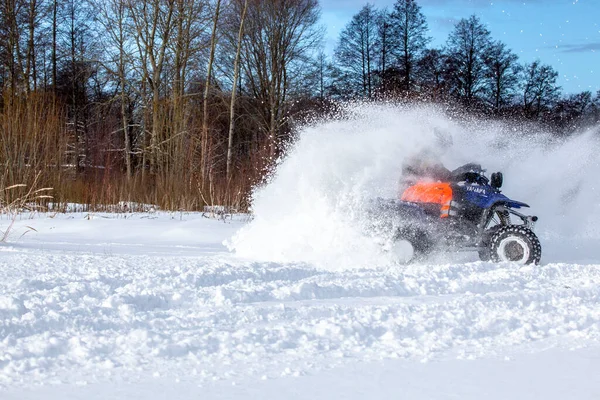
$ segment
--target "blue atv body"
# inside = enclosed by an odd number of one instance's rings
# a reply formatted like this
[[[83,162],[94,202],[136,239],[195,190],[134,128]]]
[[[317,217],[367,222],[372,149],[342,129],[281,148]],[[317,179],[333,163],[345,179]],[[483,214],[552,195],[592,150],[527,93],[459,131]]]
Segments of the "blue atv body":
[[[477,251],[482,261],[513,262],[521,264],[539,263],[541,258],[541,245],[533,230],[538,217],[523,214],[517,210],[528,207],[528,204],[511,199],[499,191],[503,180],[502,173],[492,174],[491,179],[487,178],[479,164],[468,164],[451,172],[449,183],[452,189],[452,200],[447,218],[440,218],[440,204],[434,204],[396,200],[388,203],[385,207],[387,215],[394,220],[394,242],[407,242],[411,245],[414,255],[413,259],[423,258],[434,250],[451,251]]]

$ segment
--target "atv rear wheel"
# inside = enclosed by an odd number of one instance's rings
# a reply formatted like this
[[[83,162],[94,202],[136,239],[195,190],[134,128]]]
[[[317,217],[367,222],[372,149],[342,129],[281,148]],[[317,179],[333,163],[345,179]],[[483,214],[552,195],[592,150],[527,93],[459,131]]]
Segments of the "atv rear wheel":
[[[485,248],[483,249],[479,249],[478,251],[479,259],[482,261],[487,262],[491,260],[491,256],[489,248]]]
[[[392,247],[396,256],[401,263],[407,264],[416,261],[421,260],[431,253],[433,246],[426,232],[421,229],[410,227],[405,227],[399,229],[394,237]]]
[[[490,257],[493,262],[513,262],[521,265],[532,264],[538,264],[541,259],[541,245],[538,238],[532,230],[522,225],[509,225],[502,227],[495,232],[491,238],[489,250]]]

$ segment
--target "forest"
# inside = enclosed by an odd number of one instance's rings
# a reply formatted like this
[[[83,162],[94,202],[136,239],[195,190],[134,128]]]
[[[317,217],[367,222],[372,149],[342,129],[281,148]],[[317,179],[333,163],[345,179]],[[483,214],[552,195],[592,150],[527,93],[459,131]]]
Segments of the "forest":
[[[427,19],[416,0],[397,0],[390,9],[378,9],[369,3],[357,11],[342,31],[332,54],[325,52],[323,27],[318,0],[2,0],[0,7],[0,165],[0,208],[25,197],[36,197],[58,204],[79,203],[95,210],[124,201],[155,205],[168,210],[197,210],[215,204],[246,210],[251,189],[264,180],[307,119],[332,117],[346,101],[384,101],[402,104],[442,104],[455,112],[483,118],[537,125],[559,137],[600,122],[600,94],[587,91],[566,95],[558,85],[558,71],[540,59],[526,64],[491,32],[477,15],[466,16],[456,23],[442,48],[432,47]]]

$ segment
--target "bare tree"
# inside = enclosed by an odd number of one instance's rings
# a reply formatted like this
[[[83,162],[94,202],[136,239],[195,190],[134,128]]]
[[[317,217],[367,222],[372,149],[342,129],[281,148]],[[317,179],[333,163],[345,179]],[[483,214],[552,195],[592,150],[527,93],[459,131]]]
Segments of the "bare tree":
[[[127,32],[128,16],[128,9],[126,6],[126,0],[96,0],[94,5],[98,15],[98,19],[111,41],[115,46],[118,53],[111,61],[114,66],[110,66],[105,63],[105,67],[118,79],[120,91],[119,95],[121,115],[121,123],[124,147],[123,152],[126,170],[126,174],[129,179],[132,175],[132,150],[130,133],[129,108],[129,101],[127,71],[131,56],[128,52],[128,42],[126,38]]]
[[[69,122],[70,133],[73,137],[74,148],[73,155],[73,162],[78,172],[82,172],[87,164],[90,147],[87,142],[89,122],[88,113],[88,83],[94,67],[91,62],[94,45],[93,31],[91,25],[93,12],[89,3],[75,0],[65,0],[61,5],[60,11],[61,23],[57,28],[57,46],[62,63],[59,62],[57,80],[55,84],[57,93],[66,99]]]
[[[21,0],[5,0],[0,3],[0,29],[2,34],[4,66],[7,73],[7,80],[3,83],[9,87],[14,94],[21,86],[24,79],[24,75],[23,62],[21,50],[21,40],[22,36],[19,21],[25,6]]]
[[[273,160],[278,146],[278,134],[285,122],[285,117],[288,110],[288,99],[291,89],[299,83],[306,73],[303,68],[309,61],[310,52],[320,43],[321,32],[315,28],[319,18],[319,10],[317,0],[280,0],[268,2],[253,0],[249,3],[246,19],[242,63],[248,88],[256,100],[256,110],[261,119],[261,125],[266,129],[268,157]]]
[[[58,4],[58,0],[53,0],[52,13],[52,55],[51,59],[52,65],[52,83],[55,94],[56,94],[57,80],[57,45],[58,23],[58,10],[59,6]]]
[[[500,113],[503,107],[507,105],[512,97],[516,92],[519,81],[521,67],[518,63],[518,56],[508,49],[504,43],[497,41],[490,46],[484,57],[484,62],[486,66],[486,76],[488,81],[487,88],[488,98],[492,106],[495,113]]]
[[[427,36],[428,28],[425,16],[421,11],[420,7],[415,0],[397,0],[390,18],[394,35],[393,40],[393,52],[400,69],[402,78],[402,86],[404,90],[410,91],[413,87],[417,61],[425,49],[431,38]]]
[[[549,109],[557,100],[559,96],[560,89],[556,84],[558,74],[551,66],[543,64],[538,60],[526,65],[524,69],[523,105],[526,116],[533,118],[539,118],[543,112]]]
[[[394,38],[393,25],[390,13],[385,9],[379,12],[377,19],[377,33],[378,35],[376,44],[380,57],[378,68],[378,72],[380,77],[380,82],[381,88],[385,93],[388,87],[388,83],[390,79],[390,66],[392,63],[392,54],[394,46]]]
[[[595,121],[593,117],[594,109],[594,101],[592,92],[588,91],[584,91],[579,93],[569,95],[557,101],[553,107],[551,114],[553,123],[558,126],[563,133],[571,133],[585,125],[593,125]]]
[[[191,146],[193,137],[190,133],[189,121],[191,113],[189,99],[190,76],[200,63],[204,63],[203,52],[211,44],[206,38],[205,32],[211,21],[208,1],[198,0],[176,0],[175,23],[171,47],[172,69],[171,73],[172,89],[172,120],[168,128],[172,130],[169,150],[171,165],[175,173],[180,173],[187,165],[191,171],[196,171],[195,163],[180,155],[186,153],[186,148]],[[204,119],[208,124],[208,118]]]
[[[36,56],[37,47],[36,49],[37,30],[41,22],[40,20],[44,17],[43,9],[46,7],[44,0],[28,0],[26,20],[26,24],[28,29],[27,46],[26,50],[25,83],[28,92],[32,90],[37,91],[37,72],[36,68],[37,64]]]
[[[435,98],[445,93],[445,85],[448,78],[447,69],[448,57],[441,49],[428,49],[423,52],[422,56],[417,63],[417,73],[418,79],[425,91],[429,93]]]
[[[473,15],[467,19],[461,19],[455,26],[449,37],[447,42],[450,67],[453,72],[451,77],[454,90],[456,94],[468,104],[472,103],[485,88],[485,68],[484,59],[491,43],[490,33],[481,22],[477,16]]]
[[[144,79],[148,82],[151,92],[152,127],[150,133],[150,168],[152,172],[157,172],[157,165],[162,161],[160,149],[162,135],[163,121],[161,117],[160,94],[162,76],[173,23],[173,15],[175,7],[175,0],[147,0],[139,2],[132,0],[127,0],[129,10],[135,31],[135,41],[139,57],[139,64],[142,68]]]
[[[212,73],[214,59],[217,40],[217,26],[219,19],[221,0],[217,0],[214,13],[211,39],[210,52],[207,69],[207,73],[203,99],[203,115],[202,138],[202,174],[203,182],[206,177],[206,165],[208,161],[208,157],[207,157],[209,149],[208,142],[208,104]]]
[[[317,74],[317,94],[320,100],[324,102],[325,96],[325,92],[327,84],[329,73],[331,68],[326,55],[324,51],[320,51],[317,56],[316,60]]]
[[[373,79],[373,74],[375,70],[377,59],[377,29],[378,18],[377,13],[371,4],[367,4],[362,8],[358,14],[354,15],[350,22],[341,33],[335,51],[336,66],[341,70],[338,74],[341,78],[338,84],[346,87],[351,90],[351,94],[358,94],[368,98],[372,97],[374,84]]]

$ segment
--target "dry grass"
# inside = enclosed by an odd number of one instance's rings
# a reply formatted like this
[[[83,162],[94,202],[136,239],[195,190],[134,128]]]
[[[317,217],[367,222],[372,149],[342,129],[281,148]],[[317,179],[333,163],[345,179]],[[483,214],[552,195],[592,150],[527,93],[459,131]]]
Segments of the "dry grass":
[[[65,106],[50,93],[29,93],[26,97],[5,92],[0,107],[0,184],[5,210],[16,210],[33,202],[44,207],[48,202],[45,192],[37,192],[38,188],[53,188],[53,211],[66,211],[69,204],[78,203],[86,211],[113,211],[120,204],[151,204],[164,210],[183,211],[203,211],[205,206],[218,205],[241,211],[247,210],[249,193],[254,183],[260,180],[264,155],[250,148],[243,148],[235,161],[232,179],[226,180],[225,167],[226,142],[224,113],[215,114],[213,135],[207,149],[202,149],[198,141],[198,118],[190,118],[185,127],[186,135],[180,135],[176,132],[168,132],[173,138],[160,149],[164,163],[151,172],[142,162],[143,158],[139,154],[131,177],[126,174],[122,154],[114,149],[120,147],[121,133],[108,122],[114,121],[118,127],[119,118],[105,119],[106,123],[89,130],[85,139],[75,138],[70,127]],[[201,176],[200,160],[203,150],[208,151],[210,164],[205,177]],[[151,151],[145,147],[136,152]],[[75,154],[76,148],[85,153]]]
[[[48,201],[53,198],[49,194],[53,189],[48,187],[37,188],[38,180],[40,175],[38,174],[31,185],[21,184],[15,184],[5,188],[0,191],[0,214],[4,214],[9,216],[9,225],[0,232],[0,242],[5,242],[8,238],[11,232],[17,217],[21,213],[25,211],[36,211],[42,208],[41,203]]]

